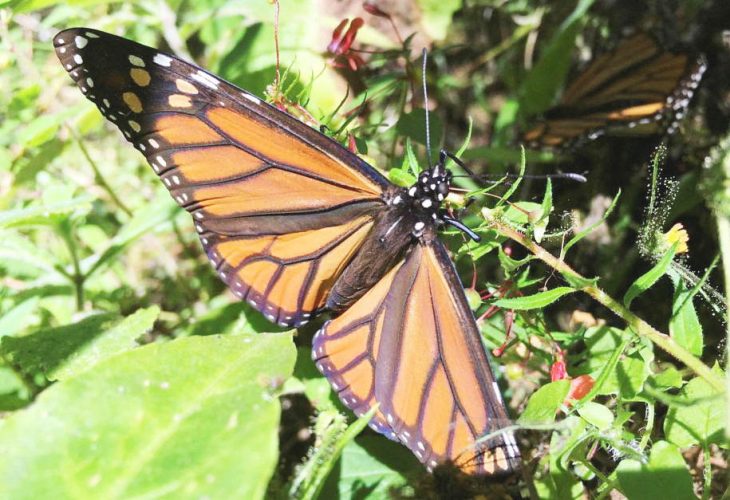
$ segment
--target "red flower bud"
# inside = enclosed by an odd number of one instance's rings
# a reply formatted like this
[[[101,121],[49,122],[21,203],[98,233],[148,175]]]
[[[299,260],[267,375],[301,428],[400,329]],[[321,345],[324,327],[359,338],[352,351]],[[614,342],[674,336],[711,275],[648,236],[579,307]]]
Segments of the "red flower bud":
[[[375,5],[375,2],[365,1],[362,6],[365,11],[374,16],[386,18],[390,18],[389,14],[385,12]]]

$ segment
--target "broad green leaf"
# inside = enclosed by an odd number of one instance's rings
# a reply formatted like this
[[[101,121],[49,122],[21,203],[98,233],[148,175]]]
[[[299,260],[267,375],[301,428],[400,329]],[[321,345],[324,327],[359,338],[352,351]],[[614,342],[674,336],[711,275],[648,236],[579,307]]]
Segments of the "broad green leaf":
[[[494,305],[507,309],[524,310],[537,309],[546,307],[565,295],[575,292],[575,289],[568,287],[558,287],[553,289],[527,296],[501,299],[494,302]]]
[[[57,383],[42,393],[30,408],[17,412],[0,422],[0,498],[150,498],[163,496],[173,498],[262,498],[276,465],[280,408],[276,393],[281,382],[291,374],[295,352],[290,334],[263,334],[256,336],[218,336],[181,338],[171,342],[144,346],[104,360],[80,376]]]
[[[556,414],[566,397],[570,388],[570,380],[559,380],[545,385],[536,391],[531,395],[526,408],[522,413],[518,419],[519,423],[527,425],[534,424],[552,423],[555,419]]]
[[[694,289],[687,289],[684,281],[678,276],[670,271],[675,288],[672,305],[672,316],[669,323],[669,332],[671,337],[679,344],[693,354],[698,357],[702,355],[703,347],[703,336],[702,327],[699,321],[693,302],[693,298],[696,292]]]
[[[601,404],[589,401],[581,405],[578,411],[579,415],[588,422],[596,427],[600,430],[607,430],[613,424],[614,416],[612,412],[605,406]]]
[[[624,305],[628,308],[633,300],[650,288],[665,274],[674,257],[676,248],[676,243],[649,271],[633,282],[623,299]]]
[[[652,448],[648,463],[644,464],[634,459],[625,459],[618,465],[616,472],[623,493],[630,499],[691,499],[696,498],[693,489],[692,479],[678,447],[665,441],[657,441]]]
[[[137,341],[140,337],[151,330],[160,313],[159,307],[153,306],[138,310],[102,333],[98,337],[87,340],[79,349],[74,352],[60,365],[58,369],[48,374],[49,380],[63,380],[74,376],[86,370],[107,357],[135,348],[139,345]]]
[[[85,346],[91,345],[120,319],[113,314],[109,313],[99,313],[87,317],[75,323],[53,328],[43,328],[22,337],[16,337],[8,336],[1,339],[0,350],[5,358],[25,374],[32,375],[41,373],[51,381],[56,371],[61,369],[65,363],[77,353],[83,350]]]
[[[338,465],[329,476],[322,491],[320,498],[385,498],[392,497],[394,492],[408,493],[400,489],[408,484],[405,474],[413,475],[425,470],[412,453],[404,446],[379,436],[361,435],[349,443],[344,448]]]
[[[700,444],[705,447],[712,443],[727,448],[728,444],[723,434],[726,416],[726,406],[723,396],[713,389],[704,379],[698,377],[691,380],[683,387],[675,401],[676,405],[671,407],[664,422],[664,430],[667,440],[682,448]],[[712,370],[721,375],[721,370],[716,367]]]

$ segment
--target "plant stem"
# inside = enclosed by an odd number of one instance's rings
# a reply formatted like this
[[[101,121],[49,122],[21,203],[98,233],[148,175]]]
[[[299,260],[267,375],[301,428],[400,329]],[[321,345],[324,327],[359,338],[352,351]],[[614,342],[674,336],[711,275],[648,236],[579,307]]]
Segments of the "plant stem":
[[[92,158],[81,139],[70,126],[69,128],[70,134],[73,136],[82,153],[90,165],[94,173],[95,180],[99,185],[109,196],[112,200],[127,216],[131,217],[132,212],[117,196],[111,187],[106,181],[95,162]]]
[[[619,302],[607,294],[590,280],[580,275],[568,265],[528,238],[518,230],[499,220],[485,214],[489,225],[503,235],[510,238],[524,247],[540,260],[563,275],[574,278],[573,282],[585,282],[585,285],[575,287],[579,290],[587,294],[622,318],[636,335],[647,338],[656,345],[683,363],[698,375],[704,379],[715,389],[720,392],[724,392],[724,380],[669,336],[660,332],[641,319]]]
[[[69,251],[72,261],[74,271],[70,278],[75,290],[76,306],[78,312],[83,311],[84,301],[84,287],[85,277],[81,271],[80,262],[72,236],[72,223],[68,221],[64,221],[59,229],[59,232]]]

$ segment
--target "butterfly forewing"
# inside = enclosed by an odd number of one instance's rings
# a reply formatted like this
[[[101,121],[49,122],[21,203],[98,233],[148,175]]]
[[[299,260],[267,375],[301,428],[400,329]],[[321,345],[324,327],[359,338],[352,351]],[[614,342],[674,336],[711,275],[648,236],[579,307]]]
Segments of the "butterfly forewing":
[[[360,415],[377,404],[379,409],[370,424],[374,429],[408,446],[423,463],[432,467],[449,459],[467,472],[479,474],[508,473],[518,466],[519,454],[513,435],[507,432],[479,444],[478,439],[510,424],[491,371],[473,316],[467,305],[462,286],[443,246],[437,239],[414,246],[406,258],[348,310],[326,324],[314,338],[313,356],[319,369],[330,379],[344,404]]]
[[[281,325],[299,325],[324,306],[328,289],[366,237],[374,214],[383,208],[382,194],[389,184],[380,174],[342,146],[250,94],[181,59],[125,39],[91,29],[80,28],[61,31],[53,40],[59,59],[81,90],[146,158],[177,202],[191,213],[207,254],[232,291]]]
[[[606,133],[630,133],[634,135],[653,134],[672,131],[683,114],[697,87],[706,68],[704,58],[693,58],[686,54],[663,50],[652,37],[642,32],[622,41],[615,49],[597,57],[574,79],[564,92],[558,105],[544,114],[546,119],[524,134],[524,140],[531,144],[550,147],[562,147],[575,146],[587,139],[592,139]]]

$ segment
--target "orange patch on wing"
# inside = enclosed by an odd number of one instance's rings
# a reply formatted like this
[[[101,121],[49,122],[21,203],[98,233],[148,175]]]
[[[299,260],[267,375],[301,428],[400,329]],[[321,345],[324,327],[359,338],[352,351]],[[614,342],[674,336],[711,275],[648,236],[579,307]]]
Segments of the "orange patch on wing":
[[[322,305],[326,302],[327,296],[336,278],[347,265],[356,252],[367,235],[373,223],[369,222],[358,229],[350,236],[336,247],[331,250],[320,260],[316,275],[313,281],[311,292],[314,300],[315,304]]]
[[[419,412],[424,390],[430,376],[429,372],[434,362],[438,357],[438,347],[436,343],[436,328],[432,311],[423,305],[432,303],[428,272],[426,268],[422,268],[418,273],[407,302],[405,311],[406,319],[401,335],[398,372],[408,376],[396,378],[392,397],[394,411],[408,427],[414,427],[418,421]]]
[[[434,454],[444,456],[447,450],[449,432],[448,432],[450,421],[452,414],[453,404],[444,404],[444,402],[453,401],[453,396],[443,369],[439,368],[436,372],[432,381],[430,391],[427,396],[428,400],[422,426],[422,435],[432,448]]]
[[[212,143],[221,141],[224,139],[207,125],[196,117],[175,114],[163,116],[156,121],[155,126],[161,136],[172,145],[188,145]]]
[[[266,301],[288,312],[293,312],[298,310],[298,303],[300,291],[304,285],[311,265],[310,261],[301,263],[285,266],[269,294]],[[311,307],[302,309],[309,311],[315,309]]]
[[[276,200],[277,211],[292,212],[315,210],[347,203],[357,199],[351,191],[328,185],[314,179],[282,170],[270,169],[244,180],[198,189],[193,197],[204,206],[207,212],[217,216],[271,213],[272,200]]]
[[[643,117],[650,117],[661,111],[665,107],[663,102],[652,103],[628,108],[608,114],[608,117],[612,119],[635,119]]]
[[[207,117],[218,127],[235,140],[255,149],[274,162],[280,164],[290,165],[323,177],[360,191],[379,196],[381,192],[380,188],[354,169],[338,161],[319,149],[302,141],[280,129],[267,125],[248,116],[225,108],[215,108],[207,111]]]
[[[272,262],[264,260],[260,260],[247,264],[238,271],[238,275],[241,280],[256,291],[260,296],[264,293],[275,272],[279,269],[278,265]]]
[[[367,351],[367,342],[369,330],[367,323],[352,331],[345,336],[334,339],[328,339],[326,345],[326,353],[330,362],[339,370],[352,360]]]
[[[478,429],[483,429],[487,426],[486,405],[481,390],[481,386],[475,372],[474,361],[471,355],[470,347],[466,340],[461,326],[462,320],[457,314],[458,308],[443,274],[438,269],[439,264],[433,252],[429,249],[424,260],[431,279],[431,292],[438,315],[437,319],[441,342],[441,355],[445,365],[450,368],[450,375],[458,380],[456,397],[461,401],[465,412],[474,427]]]
[[[367,359],[364,359],[343,374],[343,379],[349,387],[348,388],[359,400],[366,400],[373,386],[374,376],[372,368]]]
[[[227,240],[217,244],[215,249],[229,266],[234,267],[238,267],[244,260],[253,255],[262,253],[266,250],[273,240],[273,236],[266,236],[266,237],[247,239],[237,239]]]
[[[261,160],[231,145],[218,146],[177,151],[172,156],[172,160],[185,178],[191,182],[201,182],[218,181],[248,174],[262,167]]]

